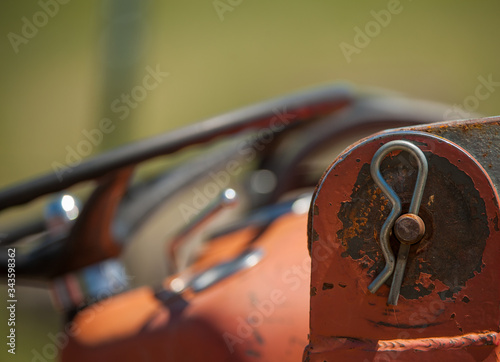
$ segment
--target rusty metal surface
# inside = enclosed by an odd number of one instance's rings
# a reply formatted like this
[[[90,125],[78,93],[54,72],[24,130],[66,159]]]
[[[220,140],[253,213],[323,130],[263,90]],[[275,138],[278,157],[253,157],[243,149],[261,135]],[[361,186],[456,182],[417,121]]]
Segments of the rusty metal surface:
[[[421,240],[425,233],[425,224],[421,218],[417,215],[409,213],[402,215],[396,220],[394,227],[394,232],[399,241],[403,243],[409,244],[413,244]]]
[[[377,351],[427,351],[437,349],[459,349],[470,346],[475,345],[481,346],[486,345],[499,345],[500,341],[500,335],[495,332],[490,332],[488,333],[472,333],[464,335],[451,337],[427,338],[422,339],[404,340],[404,339],[388,341],[378,341],[377,346]]]
[[[416,299],[429,294],[437,287],[431,275],[439,275],[441,282],[447,286],[439,295],[453,297],[476,272],[482,272],[482,255],[489,235],[488,222],[483,216],[485,212],[485,206],[473,181],[464,170],[464,164],[474,168],[474,162],[464,154],[457,154],[456,166],[449,161],[454,150],[450,146],[448,159],[432,152],[426,152],[430,170],[421,208],[420,215],[427,226],[426,233],[418,245],[411,249],[401,292],[406,299]],[[383,267],[383,258],[378,243],[374,243],[391,208],[387,199],[373,181],[369,171],[369,163],[364,163],[350,194],[350,201],[343,202],[337,216],[342,222],[342,227],[336,234],[344,249],[343,255],[360,261],[370,275],[380,273]],[[395,189],[403,204],[403,213],[407,212],[413,193],[413,189],[417,173],[406,154],[399,154],[391,158],[386,158],[382,166],[385,179]],[[391,245],[396,255],[400,246],[396,238],[391,235]],[[444,142],[440,147],[441,153],[445,147]],[[460,264],[460,268],[455,268],[455,263]]]
[[[487,171],[497,190],[500,189],[500,116],[462,121],[454,121],[443,123],[439,123],[428,125],[423,125],[404,128],[401,130],[410,130],[426,132],[442,137],[451,141],[462,147],[474,157],[483,167]]]
[[[477,361],[496,362],[500,357],[500,334],[495,332],[486,332],[482,333],[471,333],[463,335],[444,337],[413,339],[375,340],[346,338],[342,337],[327,339],[323,344],[326,348],[321,348],[310,351],[306,349],[304,356],[304,362],[319,361],[352,361],[356,360],[363,361],[418,361],[422,360],[429,361]],[[321,353],[321,358],[315,358],[314,353]]]
[[[308,231],[312,265],[310,343],[304,355],[304,360],[352,360],[376,357],[359,349],[365,340],[377,341],[381,340],[443,338],[487,331],[497,334],[500,323],[500,269],[497,264],[500,253],[499,212],[497,191],[487,172],[467,151],[443,138],[429,134],[434,129],[424,126],[381,133],[355,144],[344,152],[324,175],[317,188],[310,211]],[[397,307],[386,306],[389,283],[384,284],[374,296],[367,291],[368,285],[383,268],[383,259],[377,241],[381,227],[390,210],[390,205],[370,176],[369,163],[375,152],[380,146],[394,139],[405,139],[417,145],[424,153],[429,163],[429,174],[419,215],[427,227],[421,241],[411,246],[409,259],[402,285],[400,302]],[[400,197],[403,204],[403,213],[408,211],[416,176],[416,168],[407,154],[394,152],[382,162],[383,176]],[[494,352],[494,345],[479,347],[470,347],[446,352],[434,351],[418,358],[409,354],[398,360],[412,360],[424,358],[428,360],[458,359],[463,360],[482,360]],[[331,353],[342,339],[351,346],[341,353]],[[391,245],[396,254],[400,243],[393,235]],[[327,257],[318,254],[319,249],[331,251]],[[487,147],[489,140],[485,139],[478,148]],[[414,131],[426,128],[427,133]],[[490,129],[489,134],[495,136],[495,131]]]

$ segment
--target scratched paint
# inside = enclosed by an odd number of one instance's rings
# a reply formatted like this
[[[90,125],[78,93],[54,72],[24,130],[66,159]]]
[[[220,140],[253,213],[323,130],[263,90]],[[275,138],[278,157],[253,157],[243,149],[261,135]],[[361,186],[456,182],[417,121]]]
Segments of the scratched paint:
[[[500,270],[497,263],[500,252],[498,219],[500,214],[497,192],[490,176],[467,151],[441,137],[404,130],[393,130],[370,137],[355,144],[335,160],[323,176],[313,198],[308,230],[312,259],[311,287],[315,289],[315,295],[310,298],[311,311],[309,344],[305,350],[303,361],[378,360],[423,360],[436,362],[446,360],[499,360],[498,329],[500,319],[499,300],[499,284]],[[384,264],[377,240],[379,231],[391,208],[390,203],[377,189],[370,176],[368,165],[377,149],[382,145],[394,139],[403,139],[417,144],[429,159],[430,168],[428,186],[425,191],[420,216],[427,225],[427,233],[422,241],[412,247],[403,284],[403,294],[397,306],[387,306],[388,285],[383,285],[377,293],[372,294],[366,288]],[[396,166],[397,151],[385,160],[383,174],[403,201],[403,213],[408,209],[416,176],[411,169],[411,160],[402,153]],[[327,259],[318,257],[318,248],[330,248],[332,252]],[[399,243],[393,238],[392,245],[396,255]],[[357,237],[358,247],[349,241]],[[393,348],[393,342],[405,347]],[[471,140],[480,144],[483,139]],[[368,243],[374,244],[371,253]],[[335,286],[328,289],[326,283]]]
[[[416,299],[437,291],[442,300],[450,299],[455,300],[457,294],[476,273],[480,273],[483,267],[482,256],[489,233],[488,222],[484,203],[469,176],[445,158],[426,151],[426,157],[429,163],[429,174],[420,214],[426,225],[426,232],[422,240],[411,248],[409,259],[400,294],[407,299]],[[391,209],[390,203],[373,181],[370,174],[370,165],[367,163],[362,166],[352,190],[349,201],[342,203],[338,216],[344,226],[336,233],[344,250],[341,256],[356,259],[371,277],[380,273],[385,264],[379,243],[379,232]],[[403,152],[386,157],[381,166],[383,176],[400,197],[403,205],[403,212],[407,212],[412,196],[417,173],[409,154]],[[396,256],[400,244],[395,237],[391,235],[391,246]],[[435,278],[439,274],[439,281]],[[387,284],[392,283],[390,278]]]

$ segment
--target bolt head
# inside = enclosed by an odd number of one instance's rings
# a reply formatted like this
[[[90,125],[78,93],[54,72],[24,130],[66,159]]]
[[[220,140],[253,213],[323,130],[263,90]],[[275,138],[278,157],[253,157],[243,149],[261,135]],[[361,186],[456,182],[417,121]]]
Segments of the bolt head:
[[[417,215],[409,213],[402,215],[397,219],[395,223],[394,230],[396,236],[400,242],[406,244],[410,245],[416,243],[421,240],[421,239],[425,233],[425,225],[422,219]]]

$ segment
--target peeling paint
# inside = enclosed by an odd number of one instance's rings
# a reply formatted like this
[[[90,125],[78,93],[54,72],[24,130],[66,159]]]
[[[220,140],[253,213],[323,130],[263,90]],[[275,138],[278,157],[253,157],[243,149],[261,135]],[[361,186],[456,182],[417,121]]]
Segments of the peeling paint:
[[[333,289],[334,288],[334,284],[330,283],[323,283],[322,290],[324,290]]]
[[[420,242],[411,248],[408,265],[401,289],[401,295],[407,299],[417,299],[436,291],[443,300],[455,300],[456,294],[465,286],[465,282],[483,269],[482,255],[489,233],[484,201],[480,197],[470,176],[446,159],[425,151],[429,164],[429,174],[424,196],[428,202],[422,205],[419,215],[426,223],[426,233]],[[379,244],[379,233],[392,207],[371,178],[369,163],[362,166],[352,190],[350,201],[342,202],[338,216],[344,227],[337,232],[337,237],[343,249],[341,256],[352,258],[370,275],[376,275],[383,269],[384,261]],[[404,213],[408,210],[417,174],[411,166],[408,153],[399,153],[386,158],[382,164],[383,176],[401,198]],[[391,235],[391,246],[396,256],[400,243]],[[440,279],[440,289],[444,285],[446,289],[436,290],[436,274]]]

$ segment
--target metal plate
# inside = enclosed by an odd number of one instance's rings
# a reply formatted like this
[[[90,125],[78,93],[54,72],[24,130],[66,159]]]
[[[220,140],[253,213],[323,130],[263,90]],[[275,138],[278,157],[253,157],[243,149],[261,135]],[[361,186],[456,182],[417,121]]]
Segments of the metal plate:
[[[312,259],[310,356],[321,350],[330,352],[346,347],[346,337],[357,340],[376,341],[383,339],[420,338],[461,335],[481,331],[497,331],[499,325],[500,273],[497,263],[500,253],[498,196],[487,174],[477,161],[460,147],[442,138],[418,132],[402,131],[376,135],[353,146],[341,155],[324,175],[316,191],[309,218],[309,240]],[[374,154],[381,145],[396,139],[404,139],[416,144],[424,153],[429,163],[429,174],[419,215],[426,223],[426,233],[420,242],[412,246],[403,282],[400,301],[397,307],[386,306],[390,280],[374,294],[368,292],[368,285],[383,268],[384,262],[378,241],[381,228],[390,211],[391,205],[374,183],[369,173],[369,165]],[[381,167],[384,177],[402,200],[404,213],[408,208],[418,171],[406,153],[393,152],[384,159]],[[391,244],[396,256],[399,243],[394,238]],[[371,348],[361,343],[364,349]]]

